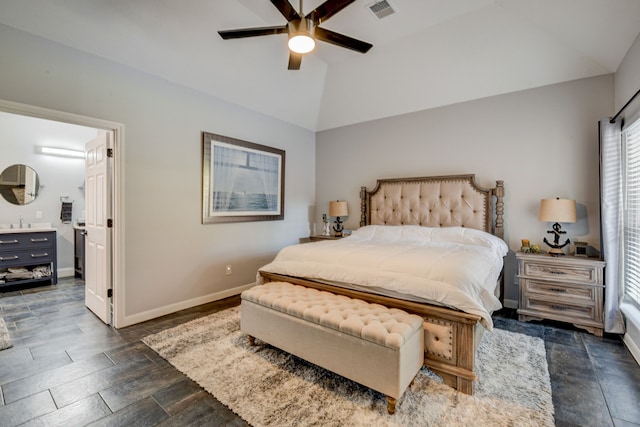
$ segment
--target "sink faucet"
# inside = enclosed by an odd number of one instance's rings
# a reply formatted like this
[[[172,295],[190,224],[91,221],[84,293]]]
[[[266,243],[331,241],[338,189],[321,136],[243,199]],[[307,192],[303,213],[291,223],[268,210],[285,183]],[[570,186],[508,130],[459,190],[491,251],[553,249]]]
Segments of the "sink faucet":
[[[22,229],[23,227],[23,218],[22,214],[19,218],[19,228]]]

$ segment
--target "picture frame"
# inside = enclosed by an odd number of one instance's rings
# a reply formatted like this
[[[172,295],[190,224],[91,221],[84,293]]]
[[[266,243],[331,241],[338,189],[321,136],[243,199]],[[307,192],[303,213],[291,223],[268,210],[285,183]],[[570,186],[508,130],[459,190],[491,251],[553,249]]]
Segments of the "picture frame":
[[[284,184],[286,152],[283,150],[234,138],[206,132],[202,132],[202,224],[238,222],[271,221],[284,219]]]

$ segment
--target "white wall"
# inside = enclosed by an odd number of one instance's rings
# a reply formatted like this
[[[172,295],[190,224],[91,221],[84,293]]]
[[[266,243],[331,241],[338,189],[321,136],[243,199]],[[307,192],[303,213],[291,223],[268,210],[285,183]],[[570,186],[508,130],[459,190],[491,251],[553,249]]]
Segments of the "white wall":
[[[36,147],[44,146],[84,150],[84,143],[96,137],[97,130],[90,128],[0,112],[0,172],[10,165],[21,163],[29,166],[37,172],[42,187],[36,200],[27,205],[20,206],[11,204],[0,197],[0,224],[18,223],[20,215],[24,217],[24,224],[40,222],[50,222],[57,230],[57,259],[59,275],[74,276],[74,239],[73,224],[63,224],[60,220],[61,196],[69,196],[67,200],[73,202],[73,213],[72,218],[74,222],[82,216],[85,204],[84,193],[79,187],[83,186],[85,174],[83,159],[44,155],[36,152]],[[38,211],[42,213],[42,218],[35,217]]]
[[[115,219],[125,221],[125,291],[124,324],[144,320],[190,304],[195,304],[234,288],[254,282],[257,269],[269,261],[281,247],[294,243],[309,233],[309,210],[315,199],[315,135],[311,132],[102,59],[0,25],[0,56],[3,64],[0,76],[0,99],[88,116],[125,124],[124,160],[125,218]],[[285,221],[201,225],[201,135],[203,130],[286,150]],[[225,276],[225,264],[233,265],[233,275]]]
[[[595,249],[599,249],[598,120],[613,113],[613,75],[607,75],[478,100],[320,132],[317,136],[317,211],[316,222],[327,208],[330,199],[343,199],[349,202],[350,215],[345,228],[357,228],[359,220],[359,187],[364,185],[372,190],[378,178],[384,178],[474,173],[479,184],[486,187],[493,186],[497,179],[505,180],[505,238],[512,251],[518,251],[522,237],[541,244],[550,225],[537,221],[537,215],[540,198],[559,197],[574,198],[578,204],[578,223],[563,225],[569,239],[586,241]],[[506,260],[506,298],[512,303],[518,300],[518,289],[512,282],[516,270],[513,253]]]

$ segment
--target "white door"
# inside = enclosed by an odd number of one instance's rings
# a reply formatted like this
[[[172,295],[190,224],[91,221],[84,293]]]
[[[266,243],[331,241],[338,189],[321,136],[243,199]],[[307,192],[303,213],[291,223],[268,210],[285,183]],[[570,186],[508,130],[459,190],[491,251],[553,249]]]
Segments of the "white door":
[[[86,155],[86,166],[85,197],[86,203],[85,270],[85,305],[103,321],[110,325],[112,320],[110,307],[111,299],[107,294],[111,287],[111,229],[106,222],[110,219],[111,207],[111,159],[107,154],[107,150],[111,148],[112,140],[112,133],[101,131],[97,138],[87,143],[85,147]]]

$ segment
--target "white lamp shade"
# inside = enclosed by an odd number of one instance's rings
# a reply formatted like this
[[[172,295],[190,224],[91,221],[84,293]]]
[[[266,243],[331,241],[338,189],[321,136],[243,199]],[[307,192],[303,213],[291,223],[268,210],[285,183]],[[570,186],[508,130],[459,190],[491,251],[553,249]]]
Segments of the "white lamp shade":
[[[337,200],[339,201],[331,201],[329,207],[329,215],[333,217],[339,217],[348,216],[348,206],[346,201],[341,201]]]
[[[576,204],[575,200],[567,199],[561,199],[557,198],[555,199],[542,199],[540,203],[540,208],[538,217],[539,221],[559,223],[576,223]]]

